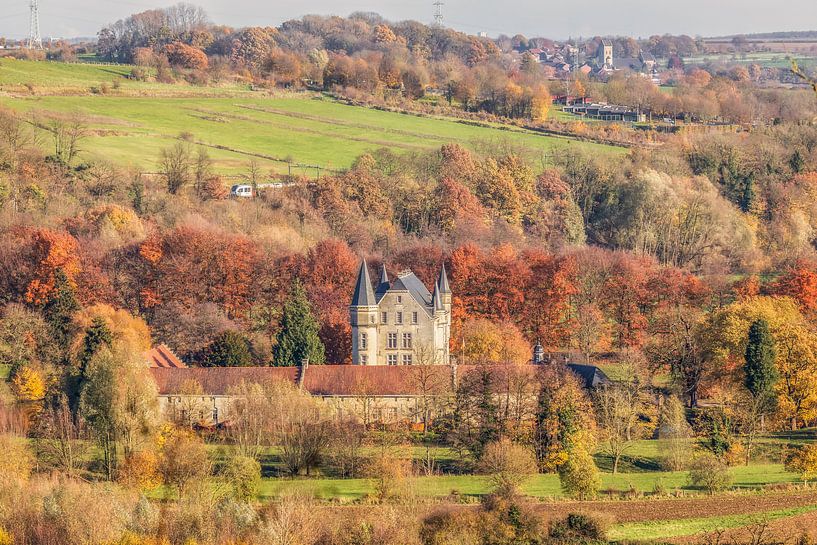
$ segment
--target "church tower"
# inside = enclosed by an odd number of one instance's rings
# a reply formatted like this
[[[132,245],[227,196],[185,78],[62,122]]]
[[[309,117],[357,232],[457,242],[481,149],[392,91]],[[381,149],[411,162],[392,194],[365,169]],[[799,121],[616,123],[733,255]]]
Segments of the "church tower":
[[[355,290],[350,308],[350,322],[352,330],[352,360],[355,365],[377,365],[378,337],[378,304],[371,283],[366,261],[363,260],[359,272]]]

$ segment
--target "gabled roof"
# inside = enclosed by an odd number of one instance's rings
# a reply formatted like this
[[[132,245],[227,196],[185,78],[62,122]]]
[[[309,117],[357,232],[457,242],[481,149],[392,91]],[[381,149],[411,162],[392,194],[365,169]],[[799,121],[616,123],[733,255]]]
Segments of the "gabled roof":
[[[421,281],[411,272],[406,272],[399,275],[391,287],[391,291],[406,291],[420,304],[424,306],[433,308],[433,304],[432,295]]]
[[[600,385],[606,385],[611,383],[609,377],[598,367],[591,365],[573,364],[571,363],[566,366],[577,375],[583,382],[584,387],[589,390],[596,388]]]
[[[277,381],[282,381],[297,384],[299,367],[243,367],[221,368],[151,368],[150,372],[155,382],[160,395],[169,395],[180,394],[185,388],[185,382],[194,381],[201,385],[204,395],[221,396],[230,394],[231,390],[243,383],[265,384]]]
[[[184,368],[188,367],[173,353],[173,351],[164,344],[161,344],[144,353],[145,360],[150,368]]]
[[[368,271],[367,263],[364,258],[361,264],[351,306],[360,306],[364,307],[377,306],[377,301],[372,286]]]

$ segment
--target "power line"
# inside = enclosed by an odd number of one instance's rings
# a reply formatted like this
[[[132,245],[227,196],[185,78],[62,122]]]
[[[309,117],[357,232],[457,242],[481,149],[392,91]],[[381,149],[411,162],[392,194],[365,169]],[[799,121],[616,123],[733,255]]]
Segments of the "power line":
[[[29,49],[43,49],[40,32],[39,17],[39,9],[38,0],[30,0],[30,28],[28,41],[27,45]]]

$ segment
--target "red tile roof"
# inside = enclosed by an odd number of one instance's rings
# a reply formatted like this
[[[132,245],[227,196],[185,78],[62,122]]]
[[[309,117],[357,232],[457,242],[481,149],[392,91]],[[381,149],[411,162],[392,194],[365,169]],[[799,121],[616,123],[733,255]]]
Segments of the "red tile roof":
[[[188,367],[164,344],[161,344],[144,353],[144,356],[149,367],[154,368],[184,368]]]
[[[194,380],[201,385],[204,393],[210,395],[227,395],[232,388],[243,383],[255,383],[262,384],[274,381],[284,381],[296,384],[299,371],[297,367],[278,368],[272,367],[243,367],[221,368],[162,368],[152,367],[150,371],[156,383],[160,396],[180,393],[183,384],[187,381]]]
[[[410,366],[311,365],[307,367],[302,380],[302,387],[314,396],[409,396],[425,394],[440,394],[451,391],[455,372],[458,382],[481,370],[490,370],[496,388],[534,387],[537,372],[542,366],[530,365],[510,365]],[[194,380],[201,385],[206,395],[228,395],[231,389],[243,382],[263,384],[276,381],[284,381],[297,386],[301,380],[301,368],[297,367],[183,368],[170,368],[154,367],[150,369],[161,395],[179,394],[185,381]],[[590,388],[605,376],[595,367],[569,365]],[[593,372],[591,377],[582,371]]]
[[[451,389],[451,367],[447,366],[390,366],[314,365],[308,367],[305,373],[303,387],[313,395],[349,396],[362,395],[394,396],[427,394],[440,393]]]

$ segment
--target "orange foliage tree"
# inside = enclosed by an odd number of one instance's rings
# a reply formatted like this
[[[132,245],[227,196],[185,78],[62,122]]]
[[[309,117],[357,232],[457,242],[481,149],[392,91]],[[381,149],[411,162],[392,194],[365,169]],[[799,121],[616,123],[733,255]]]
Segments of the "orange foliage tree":
[[[73,282],[74,278],[80,270],[80,265],[77,253],[78,247],[77,239],[65,232],[46,229],[37,229],[31,233],[32,260],[34,264],[33,277],[28,284],[25,294],[25,298],[27,302],[39,305],[45,302],[53,289],[57,271],[62,270],[69,282]]]

